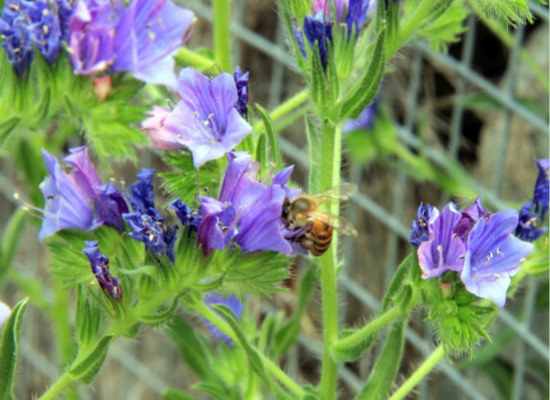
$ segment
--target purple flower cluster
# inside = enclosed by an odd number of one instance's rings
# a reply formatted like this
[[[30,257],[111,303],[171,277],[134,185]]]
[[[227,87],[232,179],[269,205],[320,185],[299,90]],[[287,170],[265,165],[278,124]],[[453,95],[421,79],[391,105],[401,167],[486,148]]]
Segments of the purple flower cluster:
[[[376,9],[377,4],[377,0],[335,0],[336,17],[336,21],[345,23],[350,34],[354,26],[355,28],[355,34],[358,34],[366,18],[368,13]],[[327,18],[330,17],[330,5],[331,1],[327,0],[313,0],[312,10],[314,14],[323,11]]]
[[[89,158],[87,149],[85,146],[71,149],[71,154],[63,159],[72,167],[72,172],[65,172],[60,165],[56,158],[46,151],[42,151],[45,164],[50,175],[41,183],[40,188],[45,200],[45,206],[43,210],[39,210],[43,215],[43,222],[39,237],[41,241],[52,234],[63,229],[91,230],[101,225],[109,225],[123,231],[122,214],[128,212],[128,208],[122,196],[113,184],[102,184],[92,163]]]
[[[151,140],[153,147],[166,150],[186,147],[192,152],[194,165],[197,169],[206,162],[219,158],[232,149],[244,139],[252,131],[252,127],[243,119],[242,112],[246,112],[246,104],[248,95],[247,86],[247,73],[243,74],[238,72],[237,83],[229,73],[224,73],[212,79],[208,78],[192,68],[188,67],[182,70],[179,77],[177,88],[182,99],[171,112],[161,107],[156,107],[149,113],[151,117],[143,122],[142,126]]]
[[[522,262],[533,251],[533,245],[519,239],[512,234],[518,223],[518,213],[514,210],[501,211],[493,214],[486,212],[478,197],[473,205],[464,210],[458,210],[453,202],[449,203],[441,212],[435,207],[421,205],[418,210],[418,221],[414,221],[410,241],[418,250],[418,258],[424,279],[438,277],[447,271],[456,271],[468,291],[482,298],[489,299],[500,307],[504,306],[511,277],[517,273]]]
[[[102,290],[109,293],[111,297],[118,300],[122,300],[123,294],[119,280],[111,275],[109,269],[109,261],[107,257],[99,251],[98,242],[96,241],[85,241],[86,248],[83,249],[83,251],[90,261],[92,273],[96,278]]]
[[[548,211],[549,203],[549,159],[537,159],[536,162],[539,169],[539,173],[535,185],[533,197],[532,201],[528,201],[521,209],[519,215],[519,221],[515,233],[521,239],[531,242],[536,240],[547,232],[548,228],[539,226],[545,222],[545,217]]]
[[[112,71],[129,71],[137,78],[149,83],[163,84],[175,88],[176,81],[173,69],[174,65],[172,57],[178,49],[188,38],[194,15],[191,11],[177,6],[169,0],[133,0],[126,9],[123,0],[78,0],[69,27],[68,41],[75,74],[91,74],[98,71],[102,71],[111,65]]]
[[[130,201],[134,212],[124,214],[123,217],[133,231],[130,236],[136,240],[145,243],[146,247],[156,256],[166,256],[170,261],[174,261],[173,247],[177,238],[175,226],[166,226],[164,218],[156,209],[154,205],[154,188],[153,183],[154,169],[144,169],[136,176],[139,180],[131,186]]]
[[[65,20],[59,20],[66,15],[59,14],[53,9],[49,7],[46,0],[29,1],[25,0],[7,0],[4,5],[0,19],[0,40],[9,60],[19,75],[24,75],[30,62],[34,56],[34,45],[49,63],[55,63],[61,49],[62,32],[61,25]]]
[[[223,249],[233,242],[237,244],[246,252],[250,252],[262,250],[270,250],[289,255],[293,252],[291,245],[285,238],[286,229],[280,217],[284,198],[295,193],[285,185],[294,167],[287,167],[273,177],[271,185],[266,185],[257,181],[257,176],[259,164],[251,161],[251,156],[245,152],[229,152],[228,157],[229,163],[224,178],[219,199],[201,195],[201,205],[199,211],[202,219],[198,227],[198,243],[202,245],[204,253],[208,254],[215,249]]]

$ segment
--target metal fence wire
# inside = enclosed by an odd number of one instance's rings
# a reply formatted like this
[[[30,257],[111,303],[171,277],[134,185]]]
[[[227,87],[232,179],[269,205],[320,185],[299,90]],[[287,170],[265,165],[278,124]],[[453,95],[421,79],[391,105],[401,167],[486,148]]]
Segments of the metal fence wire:
[[[426,43],[418,42],[401,52],[392,64],[393,72],[386,77],[383,92],[383,103],[396,122],[398,139],[413,151],[424,154],[431,164],[444,169],[449,158],[458,161],[469,173],[472,185],[490,208],[497,210],[512,204],[516,206],[529,198],[536,175],[534,158],[548,157],[548,92],[531,74],[524,60],[533,60],[548,77],[548,9],[533,3],[532,10],[537,22],[532,27],[520,25],[506,33],[513,39],[506,45],[497,39],[476,15],[469,15],[461,42],[452,46],[447,54],[434,52]],[[345,177],[361,188],[345,211],[361,233],[356,242],[344,242],[343,252],[346,268],[340,275],[340,311],[342,326],[350,326],[368,318],[378,309],[381,296],[399,262],[411,250],[407,242],[411,223],[420,200],[440,207],[453,197],[432,184],[418,181],[397,159],[376,161],[367,165],[356,165],[350,158],[345,165]],[[501,312],[490,333],[506,343],[480,345],[475,351],[482,359],[443,361],[411,398],[424,399],[546,399],[548,395],[548,304],[539,305],[541,293],[548,292],[548,284],[536,279],[529,279]],[[251,70],[252,98],[271,109],[302,88],[277,15],[275,3],[250,0],[233,0],[234,55],[244,68]],[[183,362],[163,349],[163,343],[152,330],[147,330],[134,340],[114,346],[103,370],[90,390],[83,390],[85,398],[114,398],[141,399],[159,398],[164,389],[182,380],[186,370],[177,368],[168,373],[170,363],[176,365]],[[317,333],[305,331],[283,366],[294,374],[310,377],[318,373],[315,361],[321,352]],[[435,332],[416,321],[407,332],[406,356],[400,371],[402,379],[406,378],[418,363],[434,349]],[[304,175],[308,169],[303,126],[296,121],[283,131],[280,144],[287,161],[296,165]],[[46,354],[37,350],[41,342],[27,330],[20,346],[27,368],[42,375],[42,380],[50,380],[56,368]],[[361,390],[374,360],[373,355],[366,355],[361,360],[341,367],[341,398],[350,398]],[[201,34],[211,29],[212,18],[210,5],[198,0],[186,0],[184,6],[191,8],[204,23],[204,29],[199,25],[193,40],[207,40]],[[164,357],[162,368],[146,355]],[[314,303],[309,315],[315,326],[316,312]],[[477,110],[466,100],[478,99]],[[141,348],[146,345],[154,349],[145,354]],[[38,391],[36,382],[26,382]],[[267,312],[274,306],[265,304]],[[419,310],[418,322],[424,317]]]

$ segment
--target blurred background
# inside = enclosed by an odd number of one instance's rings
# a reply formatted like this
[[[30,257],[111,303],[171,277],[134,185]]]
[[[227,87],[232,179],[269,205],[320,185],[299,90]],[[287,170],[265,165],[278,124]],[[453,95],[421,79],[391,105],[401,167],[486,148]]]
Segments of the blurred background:
[[[360,232],[356,241],[343,240],[342,253],[346,263],[340,279],[341,326],[356,326],[373,316],[397,265],[412,250],[407,238],[420,201],[441,207],[452,199],[461,207],[473,203],[475,193],[481,195],[488,210],[495,211],[507,207],[518,208],[531,197],[537,171],[534,158],[548,158],[548,88],[549,50],[548,9],[532,3],[535,24],[503,30],[472,13],[467,19],[460,41],[449,46],[446,52],[436,52],[426,42],[416,41],[393,57],[381,91],[381,98],[372,128],[345,134],[346,150],[342,180],[357,183],[359,191],[342,211]],[[525,279],[513,298],[500,313],[491,330],[493,342],[479,345],[475,358],[444,360],[410,399],[549,399],[548,276]],[[295,70],[274,1],[233,0],[234,61],[250,73],[250,101],[271,110],[302,89],[305,83]],[[111,349],[104,367],[90,387],[80,387],[83,399],[157,399],[167,386],[188,390],[197,378],[185,364],[173,343],[157,331],[145,326],[134,339],[119,339]],[[21,400],[42,393],[59,369],[51,320],[32,304],[27,309],[23,324],[17,393]],[[284,368],[301,383],[318,381],[320,348],[320,297],[316,292],[302,321],[303,335],[282,362]],[[297,115],[275,124],[281,133],[281,146],[287,163],[296,165],[293,181],[305,187],[308,171],[303,110],[297,110]],[[47,249],[36,244],[38,225],[27,224],[14,265],[22,276],[40,277],[47,288],[50,283]],[[423,312],[419,309],[409,331],[399,380],[404,380],[433,349],[436,333],[422,322]],[[341,367],[340,399],[352,398],[362,387],[380,348],[376,348],[357,361]],[[1,220],[6,222],[17,206],[12,193],[24,190],[9,160],[0,159]],[[212,47],[210,1],[188,0],[178,2],[196,12],[198,20],[189,48]],[[248,305],[259,319],[277,309],[291,313],[295,300],[295,281],[286,282],[290,290],[275,295],[272,300],[251,301]],[[124,174],[130,178],[143,166],[162,167],[158,153],[142,152],[139,167],[128,165]],[[4,289],[3,300],[12,305],[23,296],[18,288],[26,282],[12,280]],[[300,275],[306,260],[297,260],[292,275]],[[203,329],[201,321],[186,314],[185,318]],[[194,390],[190,390],[198,398],[209,398]]]

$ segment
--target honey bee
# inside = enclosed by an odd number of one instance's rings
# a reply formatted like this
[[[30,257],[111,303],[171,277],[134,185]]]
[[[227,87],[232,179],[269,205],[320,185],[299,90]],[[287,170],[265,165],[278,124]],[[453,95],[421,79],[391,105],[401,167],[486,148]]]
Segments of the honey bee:
[[[318,211],[318,208],[329,199],[348,200],[351,195],[356,189],[356,185],[349,183],[345,183],[339,186],[317,194],[311,195],[300,195],[291,200],[286,198],[283,204],[281,218],[285,225],[292,233],[288,238],[293,242],[301,245],[304,249],[308,250],[315,256],[320,256],[327,250],[331,242],[334,229],[343,234],[354,237],[357,237],[357,232],[353,226],[345,219],[331,214],[325,211]]]

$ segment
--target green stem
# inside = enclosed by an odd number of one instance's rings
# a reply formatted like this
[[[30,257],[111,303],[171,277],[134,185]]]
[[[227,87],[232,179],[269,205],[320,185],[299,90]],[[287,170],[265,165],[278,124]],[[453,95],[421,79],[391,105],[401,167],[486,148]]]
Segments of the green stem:
[[[323,354],[320,387],[321,399],[325,400],[334,399],[336,395],[338,371],[338,367],[332,357],[332,344],[338,340],[339,327],[338,322],[338,309],[337,286],[336,261],[337,235],[334,231],[331,245],[320,259],[321,277],[321,289],[323,324]],[[338,186],[340,182],[341,144],[341,126],[334,126],[329,120],[323,120],[321,130],[321,152],[320,156],[323,161],[321,165],[319,182],[321,191]],[[334,215],[338,214],[339,201],[333,201],[330,205],[329,212]]]
[[[423,0],[416,8],[415,12],[399,31],[399,33],[391,43],[389,43],[386,59],[389,60],[397,51],[417,28],[421,23],[425,21],[426,17],[438,2],[435,0]]]
[[[230,27],[231,15],[230,11],[231,7],[231,0],[214,0],[213,5],[214,21],[213,25],[214,43],[214,52],[216,61],[218,62],[222,71],[227,72],[232,72],[231,51],[231,42]]]
[[[400,400],[406,397],[415,387],[418,383],[428,375],[443,358],[445,354],[444,350],[442,345],[439,345],[433,352],[419,367],[392,395],[388,400]]]
[[[305,394],[302,388],[277,365],[274,363],[254,346],[250,345],[250,346],[257,354],[261,360],[265,368],[283,385],[287,388],[295,395],[300,398],[304,396]],[[232,329],[220,316],[203,303],[200,303],[194,306],[195,311],[199,313],[223,333],[235,342],[239,341],[238,340]]]
[[[287,100],[272,111],[269,114],[273,122],[281,118],[287,114],[293,111],[300,106],[305,103],[308,99],[309,93],[307,89],[305,89],[294,95],[294,96]],[[264,125],[263,121],[258,121],[254,126],[254,131],[258,132],[264,129]]]
[[[175,57],[178,64],[183,65],[190,65],[206,70],[213,71],[216,63],[212,59],[203,56],[185,47],[180,47]]]
[[[58,395],[68,386],[72,383],[72,379],[68,372],[65,372],[53,385],[49,387],[49,388],[40,398],[40,400],[52,400],[58,398]]]
[[[345,338],[340,340],[333,345],[333,349],[340,351],[357,346],[364,340],[377,331],[393,321],[400,317],[403,313],[399,307],[395,306],[382,314],[357,331]]]

